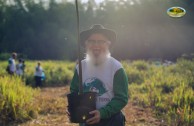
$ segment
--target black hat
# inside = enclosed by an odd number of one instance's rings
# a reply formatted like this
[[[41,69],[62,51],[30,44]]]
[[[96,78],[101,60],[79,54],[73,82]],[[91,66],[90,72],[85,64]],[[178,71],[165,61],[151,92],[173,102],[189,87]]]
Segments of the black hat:
[[[110,29],[105,28],[103,25],[99,24],[96,24],[94,25],[89,29],[81,32],[80,35],[80,41],[82,46],[84,46],[84,43],[90,36],[91,35],[95,33],[100,33],[104,35],[106,38],[107,36],[107,39],[113,43],[117,42],[116,41],[116,35],[115,31],[114,31]]]

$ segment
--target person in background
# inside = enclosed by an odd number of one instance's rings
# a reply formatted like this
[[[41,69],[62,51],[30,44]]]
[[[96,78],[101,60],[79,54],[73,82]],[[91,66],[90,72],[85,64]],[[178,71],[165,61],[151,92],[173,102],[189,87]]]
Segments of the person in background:
[[[19,76],[23,76],[24,71],[23,70],[23,66],[24,68],[23,64],[23,60],[21,59],[19,59],[19,62],[16,66],[16,74]]]
[[[11,57],[10,57],[8,61],[8,65],[6,69],[7,71],[10,75],[14,75],[14,74],[16,70],[16,65],[15,61],[17,57],[17,53],[13,52]]]
[[[35,79],[35,86],[37,87],[41,87],[42,85],[42,78],[43,70],[41,66],[41,64],[42,63],[38,62],[36,67],[35,70],[35,75],[34,73]]]

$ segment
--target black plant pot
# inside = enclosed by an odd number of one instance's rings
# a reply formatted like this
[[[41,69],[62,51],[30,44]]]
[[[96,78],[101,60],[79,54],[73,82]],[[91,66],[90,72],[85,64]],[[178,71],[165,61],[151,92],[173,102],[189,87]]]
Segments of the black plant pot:
[[[95,110],[96,108],[96,93],[94,92],[85,92],[87,93],[80,94],[80,95],[76,93],[72,93],[67,95],[68,103],[68,110],[70,114],[70,121],[73,123],[85,123],[87,119],[91,118],[94,115],[89,114],[89,112]]]

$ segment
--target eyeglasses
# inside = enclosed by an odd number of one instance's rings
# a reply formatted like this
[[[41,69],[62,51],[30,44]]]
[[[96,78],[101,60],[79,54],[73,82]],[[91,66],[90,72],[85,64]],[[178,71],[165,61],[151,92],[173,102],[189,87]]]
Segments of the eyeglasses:
[[[87,40],[86,43],[94,45],[95,44],[102,45],[108,42],[109,41],[101,40]]]

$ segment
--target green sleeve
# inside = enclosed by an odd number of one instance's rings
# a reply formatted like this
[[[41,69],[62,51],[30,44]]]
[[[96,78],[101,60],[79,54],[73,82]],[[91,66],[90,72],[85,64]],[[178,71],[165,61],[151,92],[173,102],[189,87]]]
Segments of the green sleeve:
[[[74,72],[74,74],[73,79],[72,79],[70,87],[70,91],[71,93],[74,92],[78,92],[79,90],[79,79],[78,74],[76,69]]]
[[[109,118],[110,117],[114,114],[118,112],[127,104],[128,100],[128,80],[125,72],[123,68],[120,69],[115,73],[113,83],[113,88],[114,96],[110,102],[104,107],[100,109],[99,108],[101,119]]]

